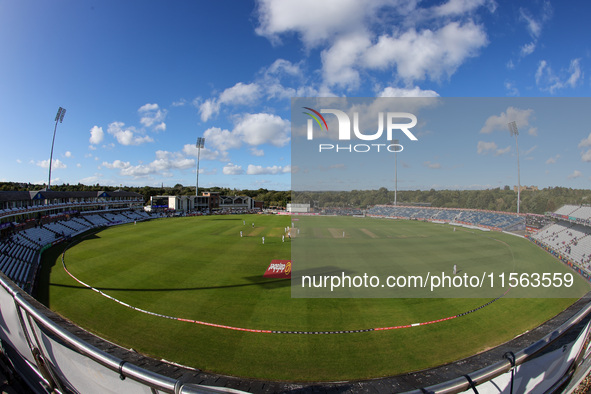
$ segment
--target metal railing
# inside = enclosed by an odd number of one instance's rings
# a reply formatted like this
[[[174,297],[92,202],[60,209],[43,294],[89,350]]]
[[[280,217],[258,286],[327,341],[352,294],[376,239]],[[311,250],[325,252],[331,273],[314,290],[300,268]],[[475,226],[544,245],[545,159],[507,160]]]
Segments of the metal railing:
[[[408,394],[422,394],[427,393],[450,394],[471,391],[477,392],[478,385],[488,382],[501,375],[514,373],[518,367],[531,360],[554,343],[587,317],[591,312],[591,301],[559,327],[531,345],[513,354],[506,353],[504,359],[494,364],[451,380],[417,390],[408,392]],[[566,368],[566,372],[558,379],[550,383],[550,387],[543,390],[545,392],[555,392],[567,382],[582,363],[586,347],[589,341],[589,328],[591,323],[587,323],[585,327],[578,336],[581,347],[572,350],[577,354]],[[513,385],[514,375],[510,375],[511,385],[509,392],[513,393]]]
[[[9,346],[22,362],[30,367],[34,375],[41,379],[47,392],[54,390],[61,393],[76,392],[93,393],[119,392],[158,393],[244,393],[233,389],[190,384],[150,371],[101,350],[78,337],[60,325],[57,316],[20,289],[4,274],[0,272],[0,339],[3,346]],[[507,353],[502,361],[492,365],[451,380],[409,392],[413,394],[430,393],[458,393],[476,389],[481,392],[492,391],[486,389],[487,384],[494,386],[497,392],[513,392],[513,380],[519,380],[515,392],[525,392],[526,383],[539,380],[539,375],[546,379],[543,390],[533,391],[555,392],[565,385],[582,364],[588,342],[591,323],[586,323],[584,328],[576,333],[576,338],[554,352],[553,362],[561,367],[546,376],[546,370],[535,367],[533,372],[520,369],[543,354],[562,337],[589,316],[591,312],[591,303],[587,303],[573,316],[559,327],[531,345],[515,353]],[[502,383],[492,381],[501,377]]]
[[[10,346],[19,357],[35,371],[30,371],[42,379],[47,392],[55,390],[62,393],[75,392],[112,392],[181,393],[185,394],[202,393],[244,393],[234,389],[185,383],[150,371],[107,353],[84,341],[56,323],[51,311],[39,304],[21,290],[4,274],[0,272],[0,338],[4,347]],[[83,388],[76,386],[76,381],[86,381]],[[86,371],[88,376],[80,376],[80,371]]]

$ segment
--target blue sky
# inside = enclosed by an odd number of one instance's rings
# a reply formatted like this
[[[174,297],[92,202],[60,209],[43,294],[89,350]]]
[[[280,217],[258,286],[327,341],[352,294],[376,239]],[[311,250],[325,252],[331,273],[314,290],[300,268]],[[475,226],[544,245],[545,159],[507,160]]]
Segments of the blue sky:
[[[213,1],[50,1],[0,1],[0,100],[2,153],[0,157],[0,181],[46,182],[55,114],[60,105],[67,110],[63,123],[57,127],[51,183],[118,185],[194,185],[197,153],[194,145],[197,137],[207,138],[200,162],[200,186],[288,190],[291,182],[291,98],[322,96],[374,97],[379,96],[480,97],[590,97],[591,87],[591,28],[588,21],[591,10],[590,2],[461,0],[439,1],[353,0]],[[423,136],[425,143],[401,153],[401,189],[476,189],[516,184],[516,146],[508,131],[485,133],[479,128],[462,132],[462,136],[433,127]],[[537,122],[534,113],[526,129],[520,130],[521,184],[588,188],[591,184],[591,122],[578,123],[576,127],[556,128]],[[343,185],[343,189],[362,189],[364,184]],[[508,110],[500,108],[489,116],[499,116]]]

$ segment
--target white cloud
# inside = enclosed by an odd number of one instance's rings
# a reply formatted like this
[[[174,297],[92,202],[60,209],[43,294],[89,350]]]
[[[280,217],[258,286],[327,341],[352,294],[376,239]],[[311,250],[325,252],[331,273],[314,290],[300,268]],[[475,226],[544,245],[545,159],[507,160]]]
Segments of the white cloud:
[[[82,164],[81,163],[77,163],[76,166],[77,168],[81,168],[82,166]]]
[[[166,129],[166,124],[163,122],[161,122],[153,127],[153,130],[156,132],[165,131]]]
[[[322,1],[308,0],[283,0],[278,2],[271,0],[261,0],[258,5],[259,23],[256,33],[269,39],[274,43],[280,43],[280,35],[287,33],[296,33],[308,48],[312,48],[333,38],[336,34],[344,32],[355,26],[363,25],[366,17],[381,5],[381,1],[357,0],[326,0]]]
[[[207,148],[209,144],[206,139],[205,147],[200,150],[200,154],[195,144],[185,144],[182,151],[186,156],[192,156],[201,160],[216,160],[226,162],[229,160],[228,157],[227,152],[223,151],[218,151]]]
[[[569,70],[570,74],[566,82],[565,83],[566,85],[574,88],[577,84],[579,80],[582,76],[582,72],[580,66],[580,59],[572,59],[571,62],[569,66]]]
[[[245,84],[240,82],[232,87],[225,90],[220,94],[219,98],[219,102],[225,104],[241,104],[243,105],[248,104],[254,99],[258,98],[260,91],[260,87],[255,83]]]
[[[187,104],[187,100],[183,98],[181,98],[181,99],[172,103],[172,106],[175,107],[185,106]]]
[[[66,151],[64,154],[64,155],[66,158],[70,158],[72,157],[72,153],[70,151]]]
[[[278,58],[270,66],[264,67],[257,73],[254,81],[250,83],[239,82],[215,96],[205,100],[198,98],[193,101],[193,105],[198,109],[202,121],[208,121],[220,112],[223,106],[247,106],[254,107],[263,99],[288,100],[294,97],[307,97],[316,96],[320,93],[307,79],[301,69],[301,63],[293,63],[287,60]]]
[[[256,146],[264,144],[270,144],[279,147],[285,146],[290,140],[290,122],[276,115],[264,113],[258,113],[256,114],[247,114],[242,117],[235,126],[233,133],[240,136],[241,140],[249,145]]]
[[[102,163],[102,166],[109,169],[122,169],[127,168],[131,166],[130,162],[124,162],[120,160],[116,160],[111,163],[105,162]]]
[[[490,151],[494,151],[498,148],[495,142],[489,142],[479,141],[477,145],[477,153],[480,154],[485,154],[489,152]]]
[[[261,149],[257,149],[254,147],[253,146],[250,150],[252,155],[254,156],[258,156],[259,157],[264,156],[264,151]]]
[[[147,165],[143,164],[133,165],[129,162],[118,160],[116,160],[111,163],[107,162],[102,162],[102,167],[109,169],[118,169],[121,176],[130,176],[135,178],[147,176],[153,174],[157,174],[165,176],[171,176],[170,171],[175,170],[181,170],[193,168],[196,166],[196,160],[187,158],[179,152],[170,152],[160,150],[156,152],[156,159]]]
[[[202,121],[206,121],[208,120],[219,112],[222,104],[227,105],[247,105],[258,99],[261,93],[261,89],[257,83],[246,84],[239,82],[233,86],[224,90],[218,97],[206,100],[198,106]]]
[[[580,141],[580,143],[578,145],[579,148],[584,147],[591,146],[591,132],[588,137]]]
[[[566,178],[571,179],[573,179],[578,178],[582,176],[582,173],[580,171],[576,170],[573,170],[575,171]]]
[[[147,127],[151,127],[156,132],[166,130],[166,124],[163,122],[167,114],[167,110],[161,110],[158,104],[152,104],[148,103],[139,108],[138,111],[141,116],[140,122],[143,126]]]
[[[536,71],[535,76],[536,85],[543,91],[547,91],[553,94],[559,89],[563,89],[568,87],[575,88],[581,80],[583,76],[580,64],[580,58],[571,60],[568,70],[561,70],[560,76],[555,73],[546,60],[541,60]]]
[[[585,162],[591,162],[591,150],[587,150],[587,151],[581,154],[582,161]]]
[[[528,149],[522,153],[523,156],[527,156],[531,154],[535,149],[539,146],[535,145],[534,146]]]
[[[431,10],[435,16],[445,16],[460,15],[472,11],[481,6],[487,6],[490,12],[494,12],[496,9],[496,4],[493,0],[489,1],[485,0],[476,0],[472,1],[460,0],[450,0],[438,6],[434,6]]]
[[[354,67],[360,63],[362,56],[372,44],[366,32],[362,31],[349,34],[339,38],[329,49],[322,52],[323,74],[325,83],[329,86],[340,86],[346,88],[358,88],[360,81],[360,77],[359,73]]]
[[[264,67],[257,73],[254,81],[250,83],[238,82],[233,86],[208,99],[197,98],[193,100],[193,104],[198,110],[202,121],[208,121],[220,112],[223,106],[248,106],[253,107],[259,104],[262,99],[288,100],[294,97],[306,97],[317,96],[320,92],[307,81],[307,77],[300,68],[301,63],[293,63],[287,60],[278,58],[270,66]]]
[[[524,57],[531,54],[535,51],[536,45],[536,43],[535,42],[531,42],[527,44],[522,45],[520,53],[521,57]]]
[[[160,150],[156,152],[156,159],[149,165],[157,171],[165,171],[173,169],[185,169],[192,168],[196,166],[196,162],[192,159],[186,158],[181,154],[177,152],[176,153]]]
[[[99,183],[102,179],[102,174],[94,174],[96,175],[86,177],[79,180],[78,183],[80,183],[86,185],[93,185]]]
[[[508,106],[507,110],[499,115],[493,115],[487,119],[484,126],[480,131],[480,133],[488,134],[496,130],[505,131],[509,132],[508,123],[515,121],[518,129],[523,129],[529,126],[529,120],[533,113],[532,109],[525,110]]]
[[[307,97],[318,96],[318,92],[307,79],[307,76],[302,72],[300,63],[293,63],[284,59],[277,59],[268,67],[261,70],[260,75],[255,82],[260,86],[261,94],[267,99],[289,100],[293,97]],[[294,86],[286,86],[286,83],[292,85]]]
[[[532,136],[538,136],[538,128],[536,127],[532,127],[528,130],[528,134]]]
[[[281,148],[290,142],[290,122],[276,115],[264,113],[258,113],[256,114],[247,114],[236,118],[236,123],[232,131],[215,127],[209,128],[203,133],[206,140],[206,145],[225,153],[227,150],[240,148],[244,144],[250,145],[254,147],[265,144],[270,144]],[[254,150],[250,151],[256,155],[263,155],[263,150]]]
[[[391,69],[396,79],[400,78],[408,84],[413,81],[427,79],[437,80],[451,76],[466,59],[476,55],[479,49],[488,43],[484,27],[473,22],[472,14],[486,6],[490,12],[495,12],[496,4],[490,0],[450,0],[440,5],[422,8],[419,1],[365,0],[285,0],[279,1],[261,0],[257,9],[259,24],[256,30],[257,34],[266,37],[274,44],[280,44],[282,36],[295,35],[301,40],[307,50],[321,46],[323,87],[337,86],[347,89],[355,89],[359,84],[362,72],[366,69]]]
[[[238,149],[241,145],[241,141],[239,137],[234,133],[228,130],[214,127],[208,129],[204,132],[204,136],[207,144],[212,146],[216,149],[223,151],[230,149]]]
[[[540,14],[537,16],[533,16],[530,11],[524,8],[520,8],[519,12],[520,14],[520,21],[523,21],[529,34],[532,39],[532,41],[521,46],[519,57],[522,58],[532,54],[535,50],[545,22],[549,20],[552,16],[553,11],[549,1],[545,1],[537,10]]]
[[[285,173],[289,173],[291,170],[291,166],[284,166],[286,167],[279,166],[263,167],[259,165],[255,165],[249,164],[246,173],[249,175],[273,175]]]
[[[520,20],[524,21],[527,29],[531,37],[537,40],[541,34],[542,30],[543,24],[547,21],[552,17],[553,11],[552,7],[549,1],[544,1],[544,3],[538,8],[539,14],[537,18],[532,15],[527,9],[520,8]]]
[[[104,133],[102,127],[99,127],[95,125],[91,128],[90,132],[91,136],[89,140],[90,144],[99,144],[103,141],[104,137]]]
[[[507,91],[507,95],[512,96],[519,96],[519,91],[515,86],[513,82],[507,81],[504,84],[505,88]]]
[[[281,58],[276,60],[267,68],[266,72],[267,74],[280,75],[287,74],[293,76],[298,76],[302,73],[300,68],[298,64],[294,64],[287,60]]]
[[[121,145],[139,145],[148,142],[152,142],[154,141],[151,137],[146,135],[142,136],[138,135],[140,133],[133,126],[125,128],[125,124],[122,122],[114,122],[109,125],[107,131],[110,134],[114,136]]]
[[[419,87],[416,86],[412,88],[401,88],[387,87],[380,92],[377,96],[380,97],[439,97],[438,93],[432,90],[423,90]]]
[[[542,27],[541,28],[541,23],[534,19],[524,8],[520,9],[520,18],[526,22],[527,29],[531,36],[535,38],[539,37]]]
[[[545,70],[547,66],[547,62],[545,60],[541,60],[536,71],[535,76],[536,84],[538,84],[539,85],[544,74],[544,70]]]
[[[431,163],[430,161],[426,161],[422,164],[427,167],[433,169],[439,169],[441,168],[441,164],[439,163]]]
[[[18,164],[22,164],[22,160],[18,159],[16,159],[16,161]]]
[[[241,166],[232,164],[233,163],[229,163],[223,167],[223,174],[226,175],[239,175],[244,173],[244,172]]]
[[[316,91],[311,88],[312,87],[294,89],[294,88],[284,86],[277,80],[273,81],[269,80],[267,85],[265,87],[265,92],[267,96],[267,99],[272,99],[285,100],[290,99],[297,96],[301,97],[308,96],[316,96]]]
[[[560,155],[559,154],[555,155],[557,156],[551,157],[546,161],[546,164],[555,164],[556,162],[560,157]]]
[[[511,146],[507,146],[507,147],[501,149],[497,149],[495,153],[495,156],[499,156],[507,153],[510,152],[511,148]]]
[[[157,104],[153,104],[147,103],[138,109],[138,110],[140,113],[145,112],[149,112],[154,111],[159,109],[159,105]]]
[[[437,30],[426,29],[421,31],[410,29],[402,34],[395,36],[383,35],[378,39],[377,43],[367,50],[363,59],[366,66],[373,69],[384,69],[395,65],[398,75],[407,82],[428,79],[439,81],[444,77],[449,78],[465,60],[476,55],[478,50],[486,45],[488,41],[482,26],[477,25],[470,21],[463,24],[456,22],[452,22]]]
[[[199,107],[199,111],[201,116],[201,121],[205,121],[209,120],[212,116],[218,113],[220,109],[220,104],[214,99],[209,99],[198,105],[200,106]]]
[[[55,169],[63,169],[67,168],[66,164],[65,164],[58,159],[53,159],[52,162],[52,170]],[[45,160],[34,162],[34,164],[42,168],[44,168],[48,169],[49,167],[49,159],[48,159],[46,160]]]

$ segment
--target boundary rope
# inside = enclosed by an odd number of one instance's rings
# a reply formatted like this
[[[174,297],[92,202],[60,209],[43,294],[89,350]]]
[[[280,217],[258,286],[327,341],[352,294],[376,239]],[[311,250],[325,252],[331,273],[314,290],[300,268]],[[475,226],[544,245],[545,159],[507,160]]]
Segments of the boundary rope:
[[[61,258],[63,268],[68,275],[83,286],[94,291],[103,296],[128,308],[146,314],[167,319],[230,330],[257,333],[284,334],[301,334],[310,335],[333,334],[342,334],[359,333],[375,331],[382,331],[409,328],[428,325],[442,322],[465,316],[484,308],[506,295],[511,288],[509,288],[500,296],[478,307],[465,312],[444,318],[429,321],[396,326],[370,328],[354,330],[330,331],[296,331],[276,330],[254,329],[237,327],[196,320],[166,315],[150,311],[133,306],[107,294],[100,290],[87,284],[76,277],[68,271],[65,262],[65,253],[69,246],[63,252]]]

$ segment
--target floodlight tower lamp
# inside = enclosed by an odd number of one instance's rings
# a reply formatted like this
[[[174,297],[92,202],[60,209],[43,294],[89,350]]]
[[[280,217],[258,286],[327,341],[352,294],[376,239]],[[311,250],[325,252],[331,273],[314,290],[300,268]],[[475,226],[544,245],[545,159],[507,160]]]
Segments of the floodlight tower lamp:
[[[47,190],[50,190],[51,184],[51,175],[52,159],[54,146],[55,138],[57,127],[58,122],[62,124],[66,111],[66,109],[59,107],[58,111],[55,118],[55,124],[53,136],[50,156],[49,165],[49,176]]]
[[[517,126],[515,121],[511,121],[508,125],[510,133],[511,136],[515,136],[516,141],[517,157],[518,187],[517,185],[518,190],[517,201],[517,213],[521,212],[520,211],[520,192],[521,188],[520,183],[520,170],[519,157],[518,138],[517,138],[519,134]]]
[[[398,149],[396,147],[395,150],[395,194],[394,205],[397,206],[397,153]],[[397,139],[393,140],[393,144],[397,146],[398,144],[399,146],[399,141],[400,140]]]
[[[198,137],[197,140],[196,144],[196,148],[198,149],[197,171],[196,176],[196,197],[198,197],[198,186],[199,170],[200,154],[200,150],[205,147],[204,146],[205,138],[203,137]],[[197,203],[197,198],[196,201]]]

